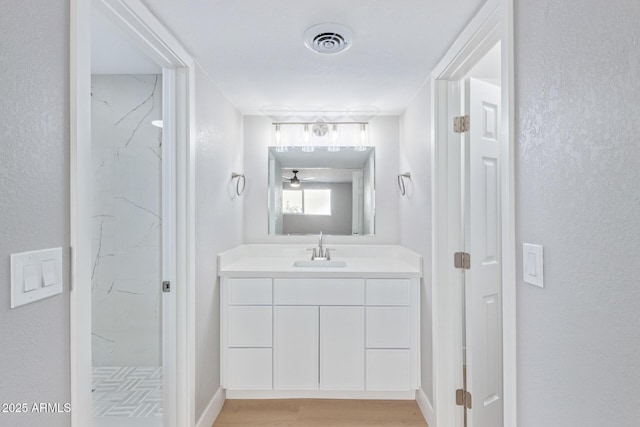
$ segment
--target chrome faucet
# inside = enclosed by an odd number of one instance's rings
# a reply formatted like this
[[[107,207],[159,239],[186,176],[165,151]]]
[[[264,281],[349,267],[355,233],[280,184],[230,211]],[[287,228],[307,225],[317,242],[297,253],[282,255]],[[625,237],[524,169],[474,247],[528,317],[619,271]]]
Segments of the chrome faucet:
[[[323,246],[323,235],[320,231],[318,243],[318,247],[317,248],[307,249],[312,252],[311,260],[330,260],[329,248],[325,249]]]

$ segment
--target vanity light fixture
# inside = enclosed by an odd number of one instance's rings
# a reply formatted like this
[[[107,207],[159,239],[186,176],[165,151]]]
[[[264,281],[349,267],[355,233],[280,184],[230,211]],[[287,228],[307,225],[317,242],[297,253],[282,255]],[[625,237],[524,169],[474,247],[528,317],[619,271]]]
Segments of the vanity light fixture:
[[[365,151],[370,148],[367,143],[369,138],[367,122],[325,122],[320,120],[315,122],[284,122],[272,123],[271,140],[271,146],[275,148],[275,152],[286,152],[295,147],[300,147],[301,151],[308,153],[313,152],[318,147],[330,152],[342,151],[340,144],[351,147],[356,151]],[[327,137],[327,142],[321,142],[323,137]]]
[[[277,152],[286,152],[288,151],[288,147],[283,144],[282,137],[282,133],[281,129],[280,124],[275,124],[274,138],[275,142],[275,148]]]
[[[152,120],[151,123],[154,126],[159,128],[163,128],[163,120]]]
[[[313,124],[312,129],[314,134],[318,137],[324,137],[327,133],[329,129],[327,124],[321,121],[320,121]]]
[[[337,145],[338,137],[338,125],[334,123],[335,124],[332,124],[331,132],[330,133],[331,143],[328,147],[327,150],[331,152],[335,152],[340,151],[340,147]]]
[[[305,152],[312,152],[314,151],[314,147],[310,144],[310,127],[308,123],[304,125],[304,132],[303,136],[304,142],[302,147],[302,151]]]
[[[275,126],[275,139],[276,145],[280,145],[281,143],[281,138],[282,138],[280,126],[281,125],[277,124]]]
[[[367,140],[367,128],[365,123],[361,123],[360,126],[360,132],[358,142],[354,149],[356,151],[363,151],[367,150],[366,144]]]

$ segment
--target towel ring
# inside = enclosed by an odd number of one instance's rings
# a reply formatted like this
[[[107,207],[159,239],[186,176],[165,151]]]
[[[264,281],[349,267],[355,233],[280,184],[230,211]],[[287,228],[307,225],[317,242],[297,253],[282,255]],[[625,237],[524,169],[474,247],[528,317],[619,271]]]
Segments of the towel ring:
[[[240,196],[242,195],[245,189],[246,183],[246,179],[244,174],[239,174],[235,172],[231,175],[232,179],[237,179],[236,184],[236,193],[239,197]],[[242,182],[242,186],[240,188],[240,186],[241,181]]]
[[[411,174],[408,172],[402,174],[398,174],[397,179],[399,190],[400,188],[401,195],[406,195],[406,187],[404,182],[404,178],[411,179]]]

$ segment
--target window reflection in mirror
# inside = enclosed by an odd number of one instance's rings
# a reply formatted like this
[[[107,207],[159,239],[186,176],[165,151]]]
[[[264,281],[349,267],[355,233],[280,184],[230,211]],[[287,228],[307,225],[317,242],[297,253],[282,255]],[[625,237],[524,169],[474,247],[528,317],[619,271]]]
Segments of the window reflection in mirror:
[[[340,147],[340,151],[330,150],[325,147],[314,147],[314,151],[304,150],[300,147],[288,147],[287,151],[281,152],[270,146],[269,154],[269,235],[302,235],[323,233],[329,235],[367,235],[374,234],[375,215],[375,149],[371,147],[354,149],[354,147]]]

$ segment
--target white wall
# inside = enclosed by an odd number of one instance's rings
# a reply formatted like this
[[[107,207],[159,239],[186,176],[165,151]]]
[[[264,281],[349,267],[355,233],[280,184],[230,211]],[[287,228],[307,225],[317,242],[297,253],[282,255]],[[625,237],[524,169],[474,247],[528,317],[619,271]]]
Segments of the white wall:
[[[378,116],[370,121],[369,130],[370,145],[376,146],[375,162],[376,188],[376,225],[375,236],[330,236],[326,239],[332,243],[395,244],[400,242],[398,218],[398,193],[395,180],[398,171],[399,141],[399,116]],[[267,203],[268,179],[268,147],[271,143],[271,119],[260,116],[244,116],[244,169],[247,176],[247,186],[244,201],[244,243],[302,243],[315,241],[313,237],[297,236],[268,236],[268,208]]]
[[[401,117],[400,160],[400,172],[411,172],[411,180],[405,180],[406,188],[406,196],[400,198],[400,226],[401,244],[421,254],[423,258],[423,276],[421,292],[421,387],[433,405],[433,373],[432,312],[431,260],[432,256],[431,245],[431,101],[431,87],[428,81],[410,104]]]
[[[93,75],[91,83],[92,103],[92,215],[93,258],[92,283],[92,352],[93,366],[135,366],[152,367],[161,365],[161,193],[162,162],[161,157],[161,129],[152,125],[150,121],[162,119],[162,75]]]
[[[0,263],[0,402],[56,402],[65,403],[70,401],[69,322],[69,213],[70,195],[69,164],[69,2],[65,0],[40,1],[29,0],[20,2],[0,1],[0,69],[3,73],[0,90]],[[63,247],[63,294],[10,310],[10,271],[9,254],[51,247]],[[46,424],[51,427],[69,427],[69,414],[16,414],[0,413],[0,424],[15,427],[29,427]]]
[[[201,68],[197,65],[195,86],[196,100],[196,188],[196,274],[196,420],[201,415],[220,385],[220,344],[219,281],[217,275],[217,254],[242,243],[243,209],[243,198],[235,195],[235,181],[230,180],[232,172],[242,172],[243,158],[242,129],[242,117],[233,105],[229,102]]]
[[[640,3],[636,0],[535,0],[515,0],[516,178],[516,217],[518,258],[524,241],[544,245],[544,290],[522,283],[522,264],[518,259],[517,312],[518,370],[518,427],[556,426],[637,426],[640,418],[640,328],[640,284],[637,257],[640,252],[640,97]]]

